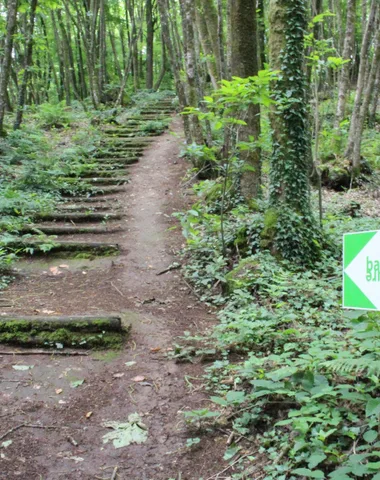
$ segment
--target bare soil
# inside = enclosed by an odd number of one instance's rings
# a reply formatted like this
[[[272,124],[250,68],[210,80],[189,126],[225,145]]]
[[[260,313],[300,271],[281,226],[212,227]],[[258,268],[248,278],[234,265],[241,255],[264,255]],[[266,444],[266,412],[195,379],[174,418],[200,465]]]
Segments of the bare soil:
[[[177,260],[177,254],[182,242],[180,228],[171,213],[183,209],[188,202],[180,185],[187,166],[178,156],[181,139],[168,133],[156,139],[146,150],[139,163],[129,168],[132,183],[111,200],[126,213],[121,221],[123,232],[101,235],[104,240],[117,242],[123,248],[120,256],[97,259],[61,259],[54,257],[24,260],[18,264],[18,277],[5,294],[1,302],[11,308],[3,308],[2,314],[55,315],[78,314],[122,314],[124,320],[132,325],[131,337],[121,352],[93,352],[87,357],[36,355],[3,355],[15,348],[1,347],[0,360],[0,443],[11,440],[11,444],[0,449],[0,480],[48,480],[110,479],[133,480],[205,479],[224,469],[222,458],[226,440],[222,436],[216,441],[212,436],[202,439],[201,448],[191,450],[185,447],[186,438],[198,435],[188,431],[181,412],[204,407],[208,403],[201,377],[203,370],[200,365],[178,364],[168,357],[175,341],[185,330],[202,331],[215,321],[213,314],[194,297],[178,269],[160,276],[156,275]],[[104,445],[102,437],[110,431],[102,425],[108,421],[127,421],[128,414],[139,413],[148,429],[147,443],[116,449],[109,443]],[[175,119],[170,129],[179,135],[180,121]],[[14,370],[15,365],[34,366],[28,370]],[[99,235],[87,236],[87,240],[99,241]],[[70,383],[85,380],[74,389]],[[144,381],[138,382],[133,379],[143,375]],[[137,362],[131,367],[126,362]]]

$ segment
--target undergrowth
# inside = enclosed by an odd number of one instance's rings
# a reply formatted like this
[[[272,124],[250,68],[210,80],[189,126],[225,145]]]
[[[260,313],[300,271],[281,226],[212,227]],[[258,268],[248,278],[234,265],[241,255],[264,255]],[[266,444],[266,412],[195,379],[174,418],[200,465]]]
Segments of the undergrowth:
[[[212,196],[220,183],[219,179],[200,183],[194,188],[200,199],[187,213],[179,215],[187,242],[186,254],[187,258],[186,276],[203,300],[221,307],[218,314],[219,322],[206,336],[186,336],[175,350],[175,357],[190,360],[195,355],[215,359],[206,369],[205,381],[213,403],[201,410],[184,413],[188,422],[199,429],[206,426],[210,430],[230,429],[231,435],[225,458],[235,465],[233,478],[252,478],[286,480],[309,478],[345,480],[358,478],[379,480],[380,458],[380,339],[379,314],[367,313],[354,317],[341,309],[341,264],[342,236],[344,232],[380,229],[380,219],[360,216],[360,211],[350,216],[344,203],[326,216],[324,223],[323,258],[307,268],[279,259],[263,247],[262,234],[266,222],[264,200],[248,207],[235,196],[229,199],[229,208],[223,218],[225,255],[221,238],[221,223],[218,195]],[[201,431],[189,443],[195,445],[202,441]]]
[[[40,215],[52,212],[65,194],[72,195],[91,191],[92,187],[80,178],[82,173],[90,171],[98,166],[93,156],[100,139],[99,131],[89,125],[89,117],[79,106],[68,109],[61,103],[56,105],[46,104],[41,105],[34,111],[29,113],[22,128],[15,131],[9,131],[8,135],[0,140],[0,152],[2,168],[0,172],[0,269],[1,275],[0,289],[6,287],[11,277],[6,273],[16,256],[25,252],[33,253],[33,248],[29,244],[32,235],[22,233],[23,228]],[[40,250],[47,251],[54,245],[54,238],[36,234],[32,238],[38,240]]]

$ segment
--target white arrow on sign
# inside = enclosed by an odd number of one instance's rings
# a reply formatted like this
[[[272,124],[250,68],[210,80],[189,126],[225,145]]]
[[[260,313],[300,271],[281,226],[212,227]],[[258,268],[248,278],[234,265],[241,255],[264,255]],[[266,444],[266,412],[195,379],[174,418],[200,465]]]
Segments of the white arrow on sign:
[[[380,309],[380,279],[376,280],[374,270],[376,261],[380,262],[380,230],[367,244],[347,267],[345,272],[376,308]],[[368,269],[368,261],[374,262],[370,264],[372,267],[372,277],[370,281],[368,278],[369,271]]]

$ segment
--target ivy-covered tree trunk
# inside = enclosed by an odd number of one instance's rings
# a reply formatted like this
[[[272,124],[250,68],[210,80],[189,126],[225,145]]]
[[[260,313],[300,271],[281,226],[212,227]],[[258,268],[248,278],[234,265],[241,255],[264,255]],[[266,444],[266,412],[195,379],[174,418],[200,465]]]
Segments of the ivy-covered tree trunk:
[[[271,0],[269,15],[270,26],[269,47],[271,69],[281,71],[273,85],[275,103],[270,114],[273,133],[273,149],[270,174],[270,205],[266,216],[263,234],[263,246],[268,246],[284,258],[303,263],[312,261],[319,256],[319,245],[316,240],[319,235],[319,231],[312,213],[311,207],[309,178],[311,169],[309,116],[307,102],[304,50],[304,36],[307,25],[306,0]]]
[[[7,15],[6,34],[3,55],[3,59],[1,67],[0,84],[0,135],[4,135],[4,128],[3,126],[4,122],[5,110],[7,102],[7,90],[11,68],[13,43],[13,38],[16,28],[17,10],[18,0],[8,0]]]
[[[231,41],[231,75],[244,78],[257,75],[258,71],[258,55],[256,9],[256,0],[234,0],[231,5],[231,11],[230,16],[232,36]],[[258,148],[242,151],[241,155],[246,167],[243,173],[241,181],[241,189],[244,196],[247,200],[257,197],[260,193],[261,177],[261,158],[260,149]],[[260,106],[251,104],[247,111],[244,119],[246,126],[242,126],[240,130],[239,140],[248,142],[252,136],[257,142],[260,134]]]

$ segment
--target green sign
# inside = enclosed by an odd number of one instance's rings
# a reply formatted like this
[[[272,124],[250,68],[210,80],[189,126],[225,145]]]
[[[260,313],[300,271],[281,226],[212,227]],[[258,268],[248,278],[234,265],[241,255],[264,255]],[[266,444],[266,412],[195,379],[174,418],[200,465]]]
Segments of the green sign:
[[[380,231],[369,232],[351,233],[344,235],[344,263],[343,296],[343,307],[351,309],[370,310],[380,311]]]

